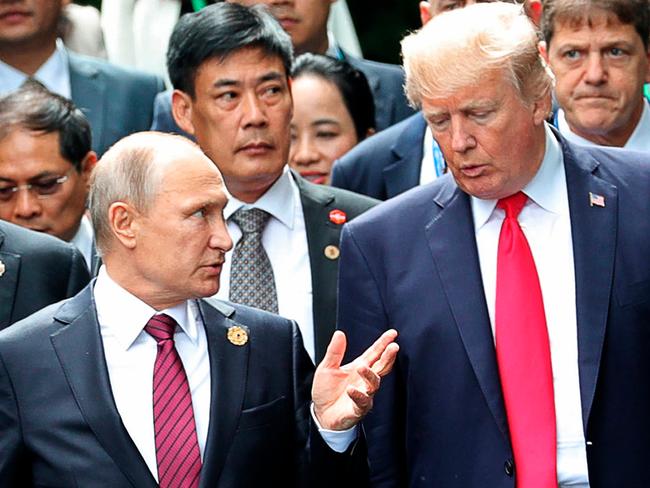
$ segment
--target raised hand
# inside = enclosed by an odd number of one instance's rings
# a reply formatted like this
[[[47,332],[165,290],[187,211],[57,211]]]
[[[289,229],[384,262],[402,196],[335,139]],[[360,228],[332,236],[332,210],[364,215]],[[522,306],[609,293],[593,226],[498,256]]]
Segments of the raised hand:
[[[399,347],[394,341],[397,336],[397,331],[390,329],[382,334],[362,355],[346,365],[341,365],[346,349],[346,338],[343,332],[335,331],[324,358],[318,366],[314,378],[312,389],[312,399],[314,403],[314,412],[321,426],[329,430],[345,430],[357,424],[372,408],[374,394],[378,391],[382,377],[391,372]]]

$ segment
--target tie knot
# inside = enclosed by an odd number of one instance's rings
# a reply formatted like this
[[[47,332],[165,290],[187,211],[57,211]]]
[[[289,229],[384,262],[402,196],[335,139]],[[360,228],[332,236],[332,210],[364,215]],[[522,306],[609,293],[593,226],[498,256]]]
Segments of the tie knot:
[[[256,208],[246,210],[240,209],[229,218],[236,223],[244,234],[261,233],[263,230],[270,217],[269,213],[263,210]]]
[[[512,195],[501,199],[497,201],[497,206],[505,211],[506,215],[506,218],[512,218],[517,219],[526,202],[528,198],[523,192],[518,192]]]
[[[174,334],[177,323],[173,318],[165,314],[156,314],[148,321],[144,329],[147,333],[153,337],[159,344],[163,341],[173,339]]]

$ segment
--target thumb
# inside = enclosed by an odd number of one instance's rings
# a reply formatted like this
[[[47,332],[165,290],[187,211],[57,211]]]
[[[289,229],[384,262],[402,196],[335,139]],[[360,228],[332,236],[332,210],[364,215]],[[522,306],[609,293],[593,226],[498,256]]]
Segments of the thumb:
[[[318,368],[339,368],[343,359],[346,349],[346,339],[345,334],[341,331],[335,331],[329,344],[325,355]]]

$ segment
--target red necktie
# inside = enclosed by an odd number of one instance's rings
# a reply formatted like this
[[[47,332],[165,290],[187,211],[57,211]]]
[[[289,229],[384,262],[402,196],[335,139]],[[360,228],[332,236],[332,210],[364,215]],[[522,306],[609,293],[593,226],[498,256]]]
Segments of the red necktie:
[[[505,211],[506,215],[501,228],[498,247],[495,321],[496,325],[496,352],[514,456],[517,488],[557,488],[556,459],[556,428],[552,370],[549,342],[542,295],[534,260],[526,238],[519,225],[517,218],[527,199],[526,195],[520,192],[498,201],[497,206]]]
[[[164,314],[159,314],[152,317],[145,327],[145,331],[157,340],[157,354],[154,365],[153,384],[153,403],[155,438],[159,483],[160,488],[193,488],[198,486],[201,467],[201,463],[189,384],[181,359],[176,350],[173,339],[176,323],[174,319]]]

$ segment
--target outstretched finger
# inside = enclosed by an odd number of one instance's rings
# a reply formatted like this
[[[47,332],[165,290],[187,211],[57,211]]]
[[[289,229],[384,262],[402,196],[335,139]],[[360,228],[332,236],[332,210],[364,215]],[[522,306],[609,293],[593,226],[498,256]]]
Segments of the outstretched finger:
[[[339,368],[344,356],[346,348],[346,339],[345,334],[341,331],[335,331],[329,344],[327,350],[323,359],[319,365],[319,368],[323,367],[328,368]]]
[[[370,368],[364,365],[363,365],[356,369],[358,374],[366,384],[366,393],[371,396],[374,395],[379,388],[380,384],[380,376],[376,373]]]
[[[372,366],[372,371],[380,377],[387,375],[392,369],[394,365],[399,349],[399,345],[396,343],[390,343],[386,348],[382,354],[379,360],[375,362]]]
[[[396,339],[398,334],[395,329],[389,329],[382,334],[358,359],[359,359],[369,366],[373,366],[376,361],[381,357],[388,346]]]

